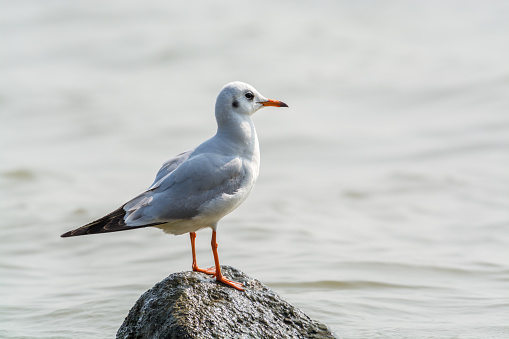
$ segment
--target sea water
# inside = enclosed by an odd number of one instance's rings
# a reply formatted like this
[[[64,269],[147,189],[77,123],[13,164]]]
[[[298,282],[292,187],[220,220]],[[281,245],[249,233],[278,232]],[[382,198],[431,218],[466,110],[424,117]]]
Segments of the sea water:
[[[220,222],[218,233],[220,264],[231,265],[262,281],[311,317],[325,323],[341,338],[509,338],[509,137],[508,4],[501,2],[428,1],[424,2],[372,1],[168,2],[70,1],[3,1],[2,5],[0,47],[0,338],[112,338],[138,296],[168,275],[192,267],[189,236],[170,237],[155,229],[62,239],[60,234],[105,215],[148,187],[163,161],[204,141],[215,133],[214,101],[223,85],[237,79],[251,84],[267,97],[287,102],[290,109],[265,108],[254,115],[261,146],[261,172],[257,185],[245,204]],[[197,237],[198,264],[204,267],[212,265],[209,230],[202,230]]]

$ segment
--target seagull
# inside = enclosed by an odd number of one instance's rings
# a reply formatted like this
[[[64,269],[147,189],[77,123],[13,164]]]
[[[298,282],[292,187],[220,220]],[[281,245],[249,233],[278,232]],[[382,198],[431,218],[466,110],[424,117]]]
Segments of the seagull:
[[[288,107],[284,102],[265,98],[255,88],[245,83],[236,81],[226,84],[218,95],[215,106],[215,113],[217,124],[217,131],[215,135],[195,148],[179,154],[164,163],[156,175],[154,182],[148,189],[105,216],[81,227],[62,234],[61,238],[101,233],[115,232],[147,227],[158,227],[168,234],[180,235],[186,233],[190,234],[193,270],[215,276],[216,280],[238,290],[243,290],[243,284],[225,278],[221,273],[217,249],[216,233],[219,220],[234,210],[247,198],[255,184],[259,173],[260,155],[258,139],[251,116],[260,109],[267,106]],[[195,247],[196,232],[207,227],[212,229],[211,244],[215,266],[207,269],[198,268]]]

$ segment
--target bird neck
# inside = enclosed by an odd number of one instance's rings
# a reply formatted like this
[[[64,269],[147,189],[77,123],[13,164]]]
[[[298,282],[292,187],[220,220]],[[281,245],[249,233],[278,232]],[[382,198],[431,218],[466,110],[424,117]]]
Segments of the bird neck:
[[[222,115],[218,118],[216,115],[218,127],[216,136],[228,143],[233,147],[237,148],[241,148],[248,153],[258,153],[258,141],[255,126],[250,116],[246,115],[232,114],[227,115]]]

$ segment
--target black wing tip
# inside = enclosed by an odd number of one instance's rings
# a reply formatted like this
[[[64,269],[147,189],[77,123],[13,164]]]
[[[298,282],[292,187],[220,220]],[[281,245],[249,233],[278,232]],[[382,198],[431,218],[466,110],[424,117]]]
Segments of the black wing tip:
[[[124,224],[123,226],[123,217],[125,213],[123,206],[103,217],[76,229],[67,232],[59,236],[63,238],[78,236],[101,233],[105,233],[109,232],[122,230],[126,229]]]
[[[77,236],[106,233],[122,231],[135,229],[159,225],[166,222],[156,222],[144,225],[136,226],[126,226],[124,222],[123,218],[126,213],[121,206],[120,208],[102,218],[99,219],[79,228],[69,231],[61,235],[60,237],[64,238]]]
[[[64,238],[73,236],[72,235],[72,231],[68,231],[70,232],[67,232],[59,236],[63,238]]]
[[[81,229],[77,228],[79,229],[72,230],[65,233],[60,236],[62,238],[72,237],[77,236],[89,234],[89,233],[81,231],[82,232],[76,232]]]

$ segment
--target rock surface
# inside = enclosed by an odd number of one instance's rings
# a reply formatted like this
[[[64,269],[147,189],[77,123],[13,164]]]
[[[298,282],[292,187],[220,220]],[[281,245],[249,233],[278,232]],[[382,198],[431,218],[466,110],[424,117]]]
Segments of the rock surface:
[[[245,284],[245,291],[240,291],[216,282],[215,279],[202,273],[192,272],[180,272],[169,276],[142,295],[130,311],[117,333],[117,338],[143,339],[172,338],[336,338],[325,325],[311,319],[301,311],[282,299],[273,291],[258,281],[231,267],[222,266],[223,275],[228,278]]]

